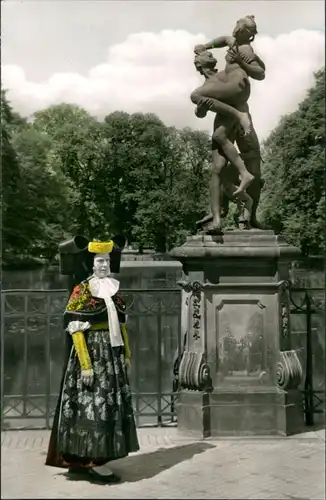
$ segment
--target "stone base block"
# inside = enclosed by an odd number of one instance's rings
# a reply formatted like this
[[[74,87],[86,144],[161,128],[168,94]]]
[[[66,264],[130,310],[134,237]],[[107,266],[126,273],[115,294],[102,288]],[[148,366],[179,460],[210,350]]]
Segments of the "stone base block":
[[[179,431],[183,434],[198,438],[229,436],[268,436],[276,435],[285,436],[302,432],[304,428],[304,417],[301,393],[297,390],[287,392],[274,388],[265,388],[261,390],[216,390],[211,393],[207,393],[184,390],[180,392],[178,406],[177,405]]]

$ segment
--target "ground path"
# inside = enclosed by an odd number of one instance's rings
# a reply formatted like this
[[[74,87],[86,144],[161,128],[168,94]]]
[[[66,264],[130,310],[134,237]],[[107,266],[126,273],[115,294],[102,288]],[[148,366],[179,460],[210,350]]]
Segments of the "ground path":
[[[232,499],[286,499],[301,500],[312,499],[321,500],[325,499],[325,430],[311,432],[288,438],[238,439],[229,439],[194,441],[180,437],[176,428],[141,428],[139,432],[141,451],[115,463],[111,468],[122,477],[122,482],[117,485],[104,486],[81,481],[70,481],[63,470],[43,466],[49,435],[48,431],[7,431],[2,433],[1,499],[22,498],[65,498],[80,499],[103,498],[118,499],[133,498],[154,499],[167,498],[193,499],[197,498]]]

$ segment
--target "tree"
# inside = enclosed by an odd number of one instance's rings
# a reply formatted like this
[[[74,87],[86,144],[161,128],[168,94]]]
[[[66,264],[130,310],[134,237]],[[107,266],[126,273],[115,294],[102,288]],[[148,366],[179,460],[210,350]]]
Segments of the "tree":
[[[196,220],[206,207],[207,202],[206,193],[207,189],[206,170],[209,152],[207,145],[208,141],[206,134],[196,132],[186,129],[179,131],[174,128],[161,127],[156,138],[156,146],[150,156],[151,160],[146,168],[142,165],[141,175],[136,173],[136,190],[133,198],[137,200],[134,225],[132,235],[141,247],[149,246],[160,252],[164,252],[182,241],[188,232],[194,229]]]
[[[53,105],[43,110],[36,112],[33,117],[33,124],[36,129],[43,133],[45,133],[54,140],[61,140],[65,137],[63,132],[66,125],[73,125],[77,128],[81,129],[86,126],[93,117],[84,109],[76,105],[61,103],[63,104]]]
[[[28,231],[26,227],[26,219],[24,209],[23,197],[21,195],[24,185],[21,176],[19,161],[14,147],[12,143],[12,136],[15,123],[17,119],[7,99],[5,90],[1,90],[1,145],[2,167],[2,237],[3,259],[5,263],[16,256],[19,248],[23,248],[28,236]]]
[[[9,265],[41,260],[50,262],[56,256],[58,243],[68,236],[71,225],[70,216],[74,198],[74,193],[69,184],[69,180],[51,164],[51,139],[13,111],[6,97],[6,92],[1,91],[2,137],[3,222],[3,259],[5,264]]]
[[[71,217],[73,194],[71,187],[60,171],[53,171],[48,163],[48,152],[51,146],[51,141],[31,126],[14,134],[13,141],[20,167],[21,179],[23,183],[19,196],[24,205],[22,216],[24,220],[25,240],[20,252],[22,256],[31,256],[35,258],[40,258],[50,261],[56,256],[58,243],[68,236],[71,225]]]
[[[105,184],[104,146],[105,144],[101,124],[86,111],[74,105],[60,104],[46,109],[35,114],[34,128],[44,136],[50,139],[51,145],[49,152],[49,162],[52,172],[59,173],[65,178],[73,194],[73,200],[70,225],[72,231],[90,236],[105,237],[110,227],[107,210],[103,210],[103,199],[106,199],[107,191]]]
[[[289,242],[301,248],[304,255],[319,254],[325,252],[325,241],[324,237],[325,225],[324,153],[325,144],[325,69],[315,73],[315,86],[309,90],[308,94],[295,112],[283,117],[277,127],[263,144],[263,152],[264,162],[263,175],[265,182],[260,209],[261,216],[265,223],[274,228],[277,233],[282,232]]]
[[[138,242],[140,247],[152,244],[137,231],[138,218],[137,213],[140,203],[151,204],[151,191],[161,183],[164,176],[165,163],[169,153],[169,147],[167,139],[167,127],[155,115],[138,113],[131,115],[124,113],[117,112],[106,116],[104,124],[104,133],[107,140],[107,174],[110,181],[110,197],[112,201],[112,215],[115,232],[125,232],[129,242]]]
[[[60,104],[46,109],[35,114],[33,121],[29,123],[11,113],[11,163],[17,162],[17,174],[22,178],[19,199],[24,212],[23,225],[19,230],[22,252],[29,256],[45,258],[50,261],[57,253],[57,245],[63,238],[76,233],[81,233],[91,238],[104,239],[123,232],[129,241],[140,248],[150,247],[163,252],[182,241],[188,232],[194,229],[196,220],[206,211],[208,182],[207,168],[210,157],[209,139],[206,134],[188,129],[179,130],[167,127],[156,115],[137,113],[131,115],[121,112],[112,113],[101,123],[84,110],[74,105]]]

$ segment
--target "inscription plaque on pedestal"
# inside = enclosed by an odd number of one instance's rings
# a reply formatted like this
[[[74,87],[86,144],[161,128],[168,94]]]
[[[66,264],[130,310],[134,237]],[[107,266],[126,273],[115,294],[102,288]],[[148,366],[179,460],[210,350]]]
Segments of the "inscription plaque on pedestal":
[[[264,310],[266,307],[259,300],[229,299],[222,299],[216,308],[216,318],[217,352],[218,356],[217,365],[217,374],[215,386],[222,385],[233,385],[254,386],[259,384],[266,383],[267,376],[270,376],[270,367],[268,367],[267,350],[265,335],[264,318]]]

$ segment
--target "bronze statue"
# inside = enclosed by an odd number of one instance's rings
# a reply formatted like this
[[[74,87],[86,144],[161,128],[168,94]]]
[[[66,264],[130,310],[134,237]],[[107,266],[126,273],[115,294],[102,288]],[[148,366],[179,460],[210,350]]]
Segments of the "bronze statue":
[[[265,66],[263,62],[254,52],[250,44],[253,40],[257,32],[256,24],[253,16],[248,16],[238,21],[231,37],[226,36],[218,38],[207,44],[195,47],[195,67],[205,78],[205,83],[191,94],[191,100],[197,105],[195,113],[200,118],[206,116],[208,110],[216,113],[212,138],[213,161],[210,188],[210,201],[212,214],[198,223],[202,228],[209,222],[208,233],[217,233],[221,232],[222,202],[222,195],[224,190],[228,197],[237,201],[245,228],[260,227],[256,219],[256,214],[261,188],[259,143],[252,122],[247,102],[250,95],[250,86],[249,77],[259,80],[265,79]],[[226,57],[226,65],[224,71],[218,72],[216,68],[216,60],[207,49],[229,47]],[[240,151],[242,158],[233,144],[236,140]],[[228,206],[224,198],[224,207]],[[251,196],[246,192],[247,188]]]

